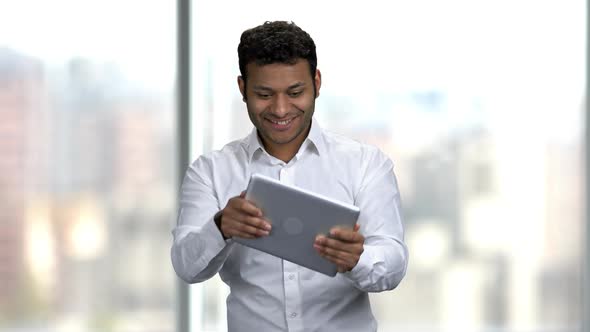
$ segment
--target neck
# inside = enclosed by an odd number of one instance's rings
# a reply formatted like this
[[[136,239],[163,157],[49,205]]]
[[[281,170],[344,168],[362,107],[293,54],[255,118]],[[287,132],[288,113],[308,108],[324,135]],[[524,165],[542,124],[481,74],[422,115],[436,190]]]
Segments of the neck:
[[[290,142],[282,144],[278,144],[266,141],[260,134],[259,137],[265,149],[270,155],[287,163],[296,155],[309,133],[311,128],[311,124],[303,134],[297,137]]]
[[[283,161],[287,163],[296,155],[299,149],[303,142],[296,145],[294,144],[286,146],[280,146],[270,147],[272,146],[265,147],[268,153],[274,157]]]

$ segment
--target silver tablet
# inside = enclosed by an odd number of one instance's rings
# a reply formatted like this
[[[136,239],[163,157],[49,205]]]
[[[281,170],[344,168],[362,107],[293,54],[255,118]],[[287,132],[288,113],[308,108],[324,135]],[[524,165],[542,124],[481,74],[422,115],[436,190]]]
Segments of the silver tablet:
[[[253,174],[250,179],[246,192],[245,198],[251,201],[261,209],[265,218],[271,222],[272,228],[270,235],[254,239],[247,239],[235,237],[234,241],[265,252],[330,276],[334,276],[337,272],[337,266],[319,255],[313,246],[316,236],[321,233],[326,235],[333,226],[340,226],[352,228],[357,221],[360,211],[358,207],[298,188],[286,185],[274,179],[258,174]]]

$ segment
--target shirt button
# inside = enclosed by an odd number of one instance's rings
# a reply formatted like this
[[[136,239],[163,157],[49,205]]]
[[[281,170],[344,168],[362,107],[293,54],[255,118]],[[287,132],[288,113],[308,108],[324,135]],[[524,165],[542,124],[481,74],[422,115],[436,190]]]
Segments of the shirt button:
[[[297,317],[297,313],[293,312],[290,314],[291,319],[292,318],[293,318]]]
[[[296,277],[292,274],[291,274],[288,276],[289,280],[292,280]]]

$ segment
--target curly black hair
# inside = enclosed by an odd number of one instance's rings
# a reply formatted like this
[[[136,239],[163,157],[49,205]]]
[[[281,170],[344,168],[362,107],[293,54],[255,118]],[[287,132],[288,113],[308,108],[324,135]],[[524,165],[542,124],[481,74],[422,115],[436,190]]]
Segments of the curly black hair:
[[[253,61],[258,65],[263,65],[277,63],[290,64],[294,64],[300,59],[304,59],[308,61],[312,80],[315,75],[317,64],[316,46],[310,35],[292,22],[280,21],[268,21],[263,24],[247,30],[242,33],[238,47],[239,67],[242,77],[245,83],[247,76],[247,65]]]

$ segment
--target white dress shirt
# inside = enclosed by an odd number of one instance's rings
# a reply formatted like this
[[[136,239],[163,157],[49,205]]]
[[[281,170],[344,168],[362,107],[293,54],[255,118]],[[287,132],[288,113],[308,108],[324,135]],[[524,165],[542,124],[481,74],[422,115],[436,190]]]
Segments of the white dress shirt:
[[[377,323],[372,314],[368,293],[394,289],[404,276],[407,268],[408,252],[404,243],[399,194],[392,161],[377,148],[322,130],[314,119],[308,136],[294,158],[286,163],[268,154],[260,143],[255,128],[247,138],[229,143],[220,150],[201,156],[189,166],[182,185],[178,223],[173,232],[174,240],[171,252],[172,263],[179,277],[190,284],[207,280],[219,272],[221,279],[231,288],[227,303],[228,331],[377,331]],[[365,237],[364,250],[357,265],[350,272],[339,273],[333,278],[223,238],[213,219],[214,215],[226,206],[229,199],[238,195],[245,190],[251,173],[259,173],[298,187],[358,206],[360,231]]]

